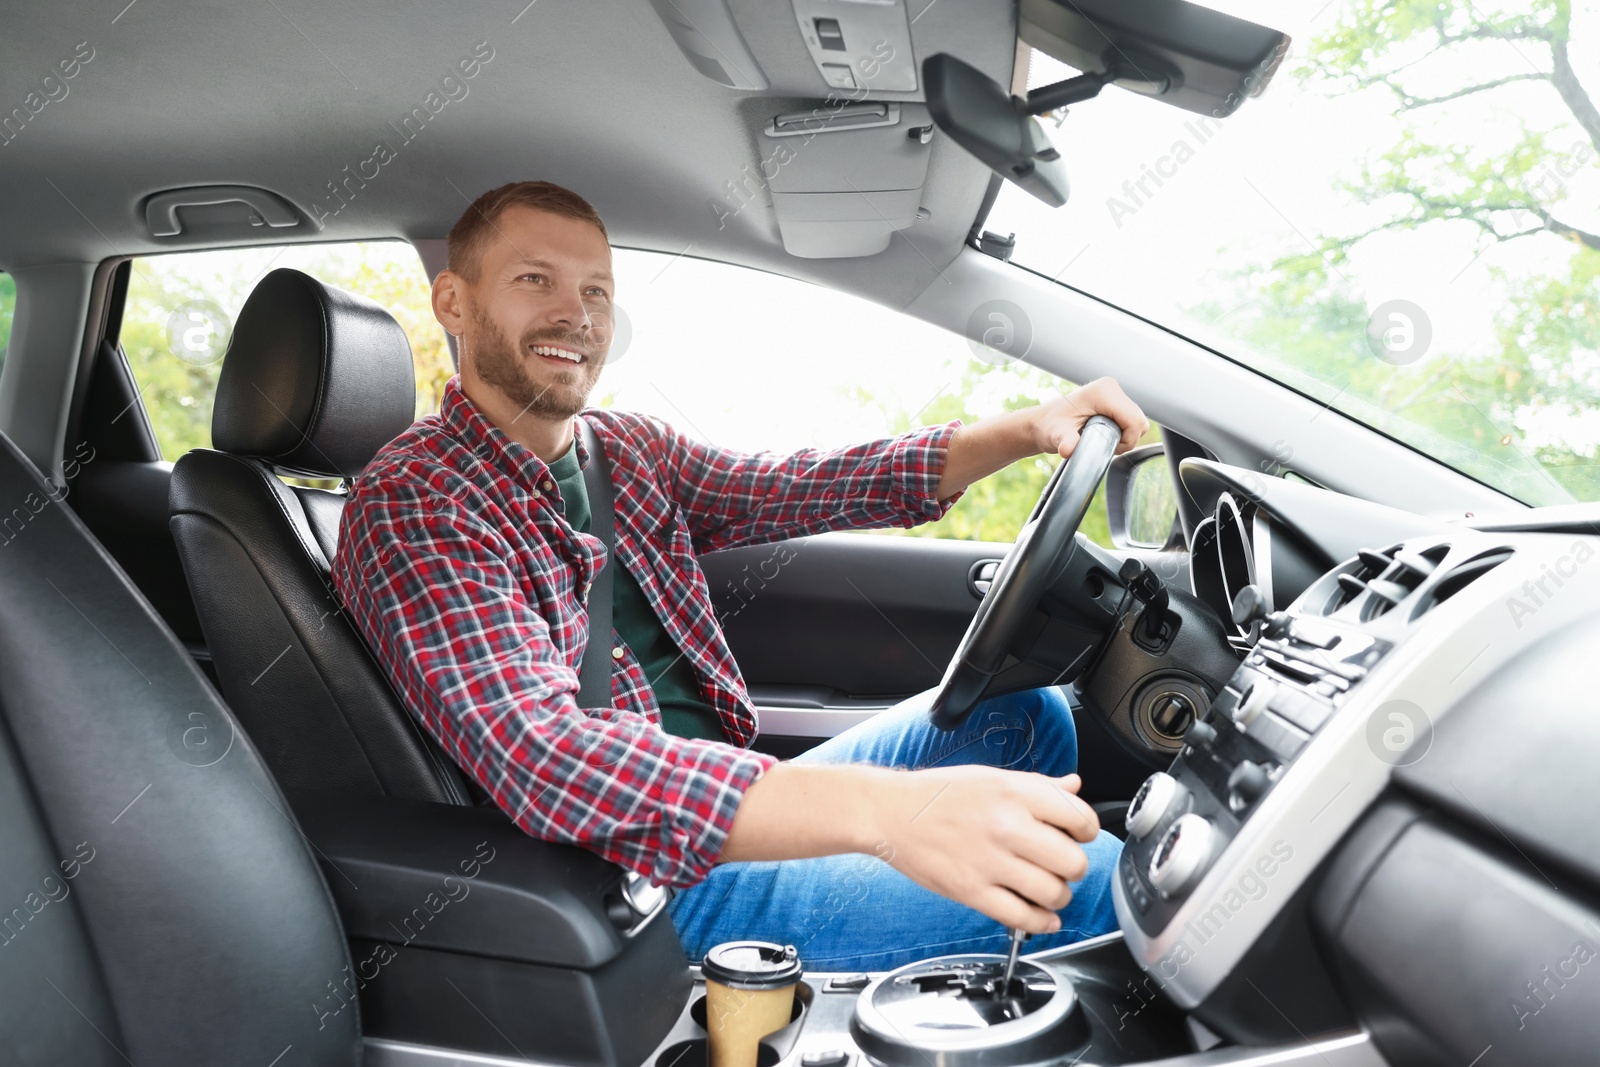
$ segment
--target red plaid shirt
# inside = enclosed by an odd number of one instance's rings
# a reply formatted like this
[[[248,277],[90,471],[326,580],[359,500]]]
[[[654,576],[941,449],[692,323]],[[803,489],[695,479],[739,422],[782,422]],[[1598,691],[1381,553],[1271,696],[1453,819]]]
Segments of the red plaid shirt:
[[[680,738],[661,731],[659,706],[637,660],[614,633],[613,707],[579,708],[577,671],[589,636],[584,596],[605,554],[597,537],[575,531],[563,517],[558,488],[543,461],[491,424],[451,379],[438,414],[422,419],[384,448],[351,487],[332,573],[336,589],[406,705],[451,756],[532,836],[586,847],[661,884],[693,885],[715,865],[743,791],[775,761],[772,757],[726,743]],[[783,454],[734,452],[696,442],[647,416],[608,410],[584,412],[610,459],[616,493],[616,552],[646,593],[670,636],[685,653],[728,738],[747,746],[757,733],[754,710],[716,617],[697,553],[844,528],[907,526],[940,517],[947,509],[934,495],[955,423],[851,448]]]

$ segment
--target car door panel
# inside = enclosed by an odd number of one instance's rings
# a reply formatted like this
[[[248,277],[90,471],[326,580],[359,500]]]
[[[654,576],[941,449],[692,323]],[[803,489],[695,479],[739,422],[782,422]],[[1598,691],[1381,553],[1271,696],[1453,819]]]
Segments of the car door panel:
[[[760,729],[754,748],[787,758],[868,719],[899,700],[938,684],[981,599],[974,580],[983,564],[1003,558],[1010,544],[891,536],[866,533],[833,533],[768,545],[721,551],[701,558],[714,603],[757,710]],[[1080,712],[1076,718],[1085,799],[1095,802],[1126,799],[1151,768],[1119,745],[1109,729]],[[1180,553],[1134,552],[1169,583],[1187,586],[1187,556]]]
[[[872,698],[881,705],[936,685],[979,603],[968,576],[977,563],[1002,557],[1009,545],[856,533],[835,533],[709,554],[701,559],[719,617],[748,684],[769,695],[782,696],[787,689],[794,702]]]
[[[999,561],[1009,544],[902,537],[871,533],[833,533],[711,553],[701,558],[715,607],[758,712],[761,731],[754,747],[782,757],[792,756],[867,719],[904,698],[936,685],[981,600],[970,578],[985,561]]]

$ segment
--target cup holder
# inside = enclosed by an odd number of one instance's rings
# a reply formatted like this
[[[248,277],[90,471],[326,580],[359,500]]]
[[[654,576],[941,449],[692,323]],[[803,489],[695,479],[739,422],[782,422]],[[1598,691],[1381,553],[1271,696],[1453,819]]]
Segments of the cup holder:
[[[666,1048],[656,1059],[654,1067],[708,1067],[708,1054],[707,1039],[701,1038],[678,1042]],[[763,1040],[758,1047],[757,1067],[775,1067],[783,1057],[778,1050]]]
[[[796,984],[794,1001],[788,1025],[763,1037],[759,1044],[757,1067],[773,1067],[793,1050],[815,992],[809,984],[802,980]],[[672,1044],[657,1057],[653,1067],[707,1067],[708,1060],[707,1039],[702,1037]],[[707,1023],[707,998],[702,994],[690,1005],[690,1016],[695,1025],[704,1031]]]
[[[803,1016],[813,997],[813,991],[809,985],[802,981],[796,984],[794,1003],[791,1011],[790,1026],[775,1033],[784,1033]],[[703,1030],[707,1029],[707,997],[702,994],[691,1005],[690,1014],[693,1022]],[[775,1034],[764,1040],[768,1040]]]

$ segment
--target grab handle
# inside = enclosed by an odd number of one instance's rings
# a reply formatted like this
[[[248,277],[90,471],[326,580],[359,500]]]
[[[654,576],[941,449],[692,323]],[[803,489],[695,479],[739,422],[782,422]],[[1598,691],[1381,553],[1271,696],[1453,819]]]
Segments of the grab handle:
[[[213,185],[171,190],[156,194],[149,199],[145,208],[147,227],[152,235],[158,237],[178,236],[184,229],[178,215],[178,208],[206,206],[240,201],[248,206],[262,222],[251,219],[251,224],[279,228],[300,225],[301,217],[288,202],[276,194],[260,188],[241,185]]]

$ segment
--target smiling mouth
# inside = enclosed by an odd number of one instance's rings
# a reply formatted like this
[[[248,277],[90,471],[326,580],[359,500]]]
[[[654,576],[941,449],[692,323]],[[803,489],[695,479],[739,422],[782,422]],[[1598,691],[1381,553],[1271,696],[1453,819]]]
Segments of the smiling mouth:
[[[574,349],[558,345],[538,344],[529,346],[530,350],[536,355],[548,361],[573,365],[580,365],[585,362],[587,357],[582,353]]]

